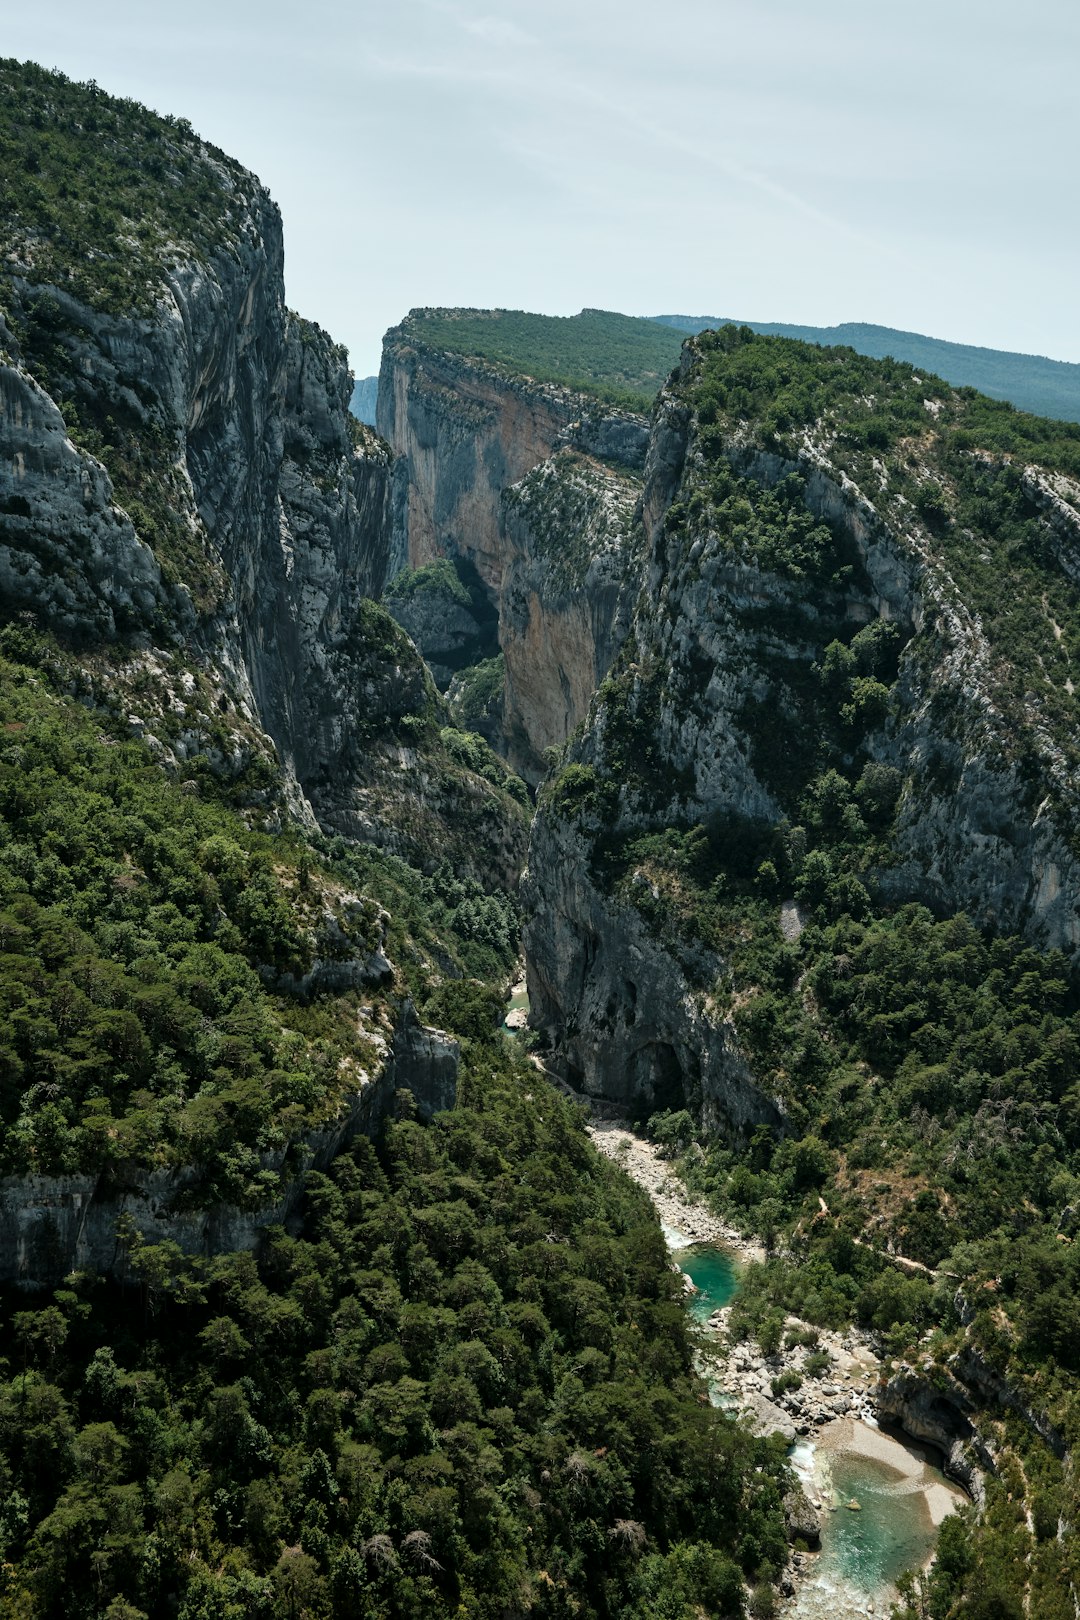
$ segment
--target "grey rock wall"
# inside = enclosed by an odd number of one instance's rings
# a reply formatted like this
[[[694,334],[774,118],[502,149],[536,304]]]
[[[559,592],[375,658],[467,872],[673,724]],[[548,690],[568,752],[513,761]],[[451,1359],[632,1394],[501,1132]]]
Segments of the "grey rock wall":
[[[763,1096],[706,995],[689,993],[679,951],[647,935],[641,916],[606,892],[597,872],[603,837],[708,822],[725,813],[776,824],[785,814],[776,783],[778,757],[801,748],[809,721],[796,697],[812,666],[843,624],[851,630],[880,619],[897,625],[903,650],[889,714],[867,740],[870,757],[897,768],[904,783],[894,835],[895,861],[867,878],[884,901],[921,900],[942,915],[965,908],[977,923],[1023,933],[1037,946],[1073,949],[1080,940],[1080,866],[1067,833],[1080,802],[1033,698],[1023,721],[1003,712],[996,666],[982,628],[912,506],[902,522],[884,519],[874,500],[831,463],[826,450],[809,435],[797,460],[788,460],[734,435],[724,450],[735,472],[767,487],[797,471],[808,509],[843,540],[853,560],[848,578],[832,583],[782,575],[753,564],[691,515],[699,450],[696,422],[677,383],[662,393],[653,417],[640,510],[645,542],[641,592],[620,652],[566,757],[608,785],[602,824],[559,807],[558,796],[541,796],[530,847],[525,945],[534,1023],[556,1042],[556,1055],[583,1089],[635,1107],[666,1106],[679,1097],[738,1132],[759,1120],[783,1124],[776,1104]],[[1078,550],[1075,512],[1054,486],[1040,494],[1060,547]],[[683,517],[666,522],[676,501]]]
[[[746,1137],[757,1124],[767,1124],[782,1132],[786,1121],[780,1103],[759,1088],[739,1048],[734,1028],[710,1006],[709,998],[691,984],[679,962],[648,929],[639,912],[605,894],[590,880],[588,841],[569,822],[540,815],[535,823],[523,893],[528,914],[526,960],[531,1024],[554,1045],[554,1066],[578,1091],[616,1102],[633,1116],[689,1105],[711,1127],[730,1137]]]
[[[14,278],[7,289],[10,321],[0,332],[0,603],[6,615],[26,610],[70,642],[107,648],[122,636],[134,648],[182,647],[207,680],[211,697],[192,721],[185,750],[205,748],[214,725],[234,728],[237,748],[277,753],[294,810],[311,818],[306,792],[327,764],[328,739],[355,699],[351,656],[360,601],[381,592],[389,556],[390,453],[374,433],[350,421],[348,357],[324,332],[284,308],[281,219],[265,191],[255,183],[244,227],[208,261],[184,261],[161,273],[154,316],[122,317],[88,308],[57,289],[41,290]],[[85,426],[68,426],[59,402],[83,425],[103,423],[106,435],[123,429],[121,463],[137,469],[121,489],[95,454],[75,444]],[[43,343],[41,310],[48,303],[48,328]]]

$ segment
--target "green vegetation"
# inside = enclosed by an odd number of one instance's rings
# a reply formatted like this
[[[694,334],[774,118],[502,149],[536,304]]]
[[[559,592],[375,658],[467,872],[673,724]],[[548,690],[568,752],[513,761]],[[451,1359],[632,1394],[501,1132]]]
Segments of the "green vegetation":
[[[687,335],[728,325],[745,325],[758,334],[779,337],[832,348],[844,346],[865,357],[896,359],[943,378],[957,387],[972,387],[994,399],[1009,401],[1019,409],[1070,421],[1080,421],[1080,365],[1041,357],[961,344],[865,323],[845,323],[832,327],[811,327],[781,323],[741,322],[712,317],[659,316],[650,318]]]
[[[984,677],[1006,716],[1001,738],[1023,781],[1046,783],[1045,767],[1025,755],[1035,725],[1048,722],[1070,767],[1078,757],[1069,670],[1080,647],[1080,601],[1026,468],[1059,472],[1058,496],[1074,506],[1080,427],[1031,418],[900,366],[731,330],[700,338],[685,392],[696,416],[687,470],[666,522],[666,583],[600,691],[587,764],[572,754],[541,794],[546,813],[572,819],[590,843],[593,880],[619,905],[633,907],[680,967],[694,999],[712,1019],[729,1021],[760,1090],[780,1103],[787,1125],[726,1138],[703,1133],[693,1089],[646,1123],[697,1192],[743,1231],[763,1236],[771,1259],[748,1273],[731,1318],[734,1331],[779,1343],[786,1311],[825,1328],[856,1322],[942,1387],[972,1356],[1015,1393],[978,1414],[1000,1465],[985,1517],[965,1514],[947,1534],[942,1572],[910,1583],[908,1620],[1030,1613],[1065,1620],[1076,1559],[1055,1528],[1080,1510],[1064,1455],[1080,1441],[1075,1324],[1080,1306],[1080,983],[1071,954],[1044,952],[916,904],[890,904],[897,810],[925,788],[948,792],[956,716],[944,689],[935,694],[928,722],[939,751],[908,775],[887,762],[893,720],[909,695],[897,684],[902,656],[911,681],[940,657],[935,624],[860,623],[848,607],[871,592],[845,531],[809,514],[799,473],[766,487],[744,473],[757,446],[796,462],[808,441],[871,498],[887,524],[930,551],[947,599],[978,614],[990,648]],[[716,811],[700,824],[679,816],[696,780],[672,769],[671,718],[708,717],[716,662],[688,632],[687,600],[707,604],[742,659],[732,716],[756,775],[772,792],[783,814],[767,822]],[[797,926],[781,929],[781,902],[798,904]]]
[[[213,610],[225,597],[224,576],[191,509],[190,487],[180,469],[182,424],[172,421],[148,377],[119,363],[107,344],[100,368],[87,368],[85,353],[98,351],[100,325],[111,317],[150,316],[163,296],[168,275],[189,259],[233,255],[261,190],[253,175],[196,136],[185,121],[162,117],[141,106],[28,63],[0,60],[0,163],[6,178],[0,209],[0,308],[17,340],[25,367],[59,405],[74,443],[103,462],[141,538],[154,550],[169,584],[185,586],[200,609]]]
[[[510,795],[520,805],[526,807],[530,804],[528,788],[522,779],[516,775],[477,733],[444,726],[439,733],[441,742],[447,753],[456,763]]]
[[[502,508],[508,518],[522,520],[527,527],[529,550],[548,562],[547,577],[553,590],[569,594],[583,589],[592,561],[603,553],[626,548],[634,530],[635,505],[642,491],[641,478],[611,464],[601,464],[568,448],[560,449],[517,484],[502,491]]]
[[[451,714],[459,729],[486,732],[488,727],[495,727],[501,719],[506,676],[504,655],[500,653],[493,657],[469,666],[458,672],[452,683],[448,697]]]
[[[877,1334],[887,1354],[915,1361],[930,1381],[973,1351],[1068,1452],[1080,1444],[1076,1319],[1080,1304],[1080,1246],[1073,1212],[1080,1203],[1080,996],[1066,960],[1013,939],[982,936],[964,916],[938,921],[919,905],[876,915],[838,840],[806,849],[793,830],[746,827],[653,834],[626,844],[618,890],[642,911],[690,972],[716,974],[702,989],[733,1022],[759,1085],[782,1099],[790,1124],[784,1138],[761,1126],[747,1142],[687,1141],[685,1110],[650,1120],[651,1133],[680,1151],[687,1184],[737,1227],[761,1235],[775,1252],[765,1266],[747,1270],[731,1316],[732,1332],[771,1342],[788,1312],[833,1329],[852,1321]],[[949,1529],[935,1574],[914,1582],[905,1620],[951,1620],[1029,1612],[1047,1620],[1069,1620],[1068,1581],[1077,1577],[1072,1543],[1057,1539],[1058,1521],[1075,1522],[1080,1503],[1069,1467],[1022,1416],[992,1402],[979,1416],[979,1430],[994,1441],[999,1469],[984,1517],[967,1514]],[[796,943],[782,938],[776,895],[800,891],[810,920]],[[893,1252],[927,1269],[900,1268]],[[701,939],[717,954],[702,961]]]
[[[170,781],[143,746],[63,695],[74,666],[14,625],[0,633],[0,1165],[4,1172],[118,1171],[123,1164],[193,1166],[201,1172],[200,1199],[258,1205],[276,1197],[280,1176],[259,1159],[268,1154],[289,1173],[289,1149],[303,1132],[333,1116],[362,1068],[377,1065],[378,1020],[370,1022],[371,989],[307,1001],[272,991],[272,984],[304,979],[314,962],[368,957],[380,941],[379,906],[388,907],[395,959],[410,963],[416,994],[426,993],[436,958],[452,970],[504,977],[517,956],[518,928],[513,902],[455,874],[445,862],[429,877],[374,849],[350,857],[343,841],[324,841],[322,859],[294,835],[259,832],[227,805],[206,799],[215,783],[194,765],[187,781]]]
[[[441,596],[467,607],[471,604],[470,592],[460,577],[452,562],[446,558],[440,558],[431,563],[415,569],[407,567],[402,570],[387,584],[384,594],[386,598],[408,600],[415,596],[428,594]]]
[[[647,409],[679,357],[682,337],[647,320],[596,310],[585,310],[573,317],[558,317],[504,310],[493,311],[416,309],[396,332],[405,340],[420,341],[432,347],[488,363],[505,372],[566,387],[633,410]]]
[[[233,243],[259,189],[254,177],[218,149],[200,140],[185,120],[159,116],[132,100],[110,97],[95,84],[77,84],[54,71],[8,59],[0,61],[0,165],[5,175],[0,223],[6,274],[19,273],[34,286],[56,286],[97,310],[114,314],[150,313],[163,275],[189,255],[210,256]]]
[[[260,1254],[191,1261],[167,1244],[131,1250],[143,1303],[95,1278],[74,1275],[47,1302],[9,1293],[1,1302],[9,1358],[0,1369],[0,1467],[4,1613],[26,1620],[177,1613],[179,1620],[216,1616],[500,1616],[506,1614],[688,1620],[704,1611],[741,1615],[743,1576],[767,1583],[784,1562],[780,1454],[698,1399],[691,1384],[689,1328],[658,1224],[644,1196],[591,1150],[576,1111],[545,1086],[494,1027],[478,986],[440,996],[437,1010],[466,1040],[459,1106],[427,1130],[405,1118],[389,1127],[380,1153],[360,1138],[326,1176],[309,1175],[303,1238],[270,1232]]]

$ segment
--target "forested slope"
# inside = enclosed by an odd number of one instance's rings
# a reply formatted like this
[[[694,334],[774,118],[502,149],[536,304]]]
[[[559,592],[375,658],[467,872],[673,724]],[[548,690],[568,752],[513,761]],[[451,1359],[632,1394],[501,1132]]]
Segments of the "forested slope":
[[[534,1019],[575,1084],[622,1101],[666,1140],[688,1148],[687,1172],[719,1209],[780,1251],[743,1292],[742,1330],[756,1331],[781,1308],[823,1325],[856,1320],[880,1334],[896,1365],[880,1403],[948,1444],[977,1428],[994,1462],[988,1516],[949,1534],[951,1568],[935,1577],[931,1615],[1071,1615],[1072,1542],[1055,1528],[1075,1520],[1075,1481],[1068,1455],[1078,1436],[1076,1206],[1080,1186],[1075,749],[1076,559],[1080,554],[1079,428],[1030,417],[892,363],[731,329],[694,340],[658,406],[646,470],[647,586],[625,646],[542,798],[530,850],[527,944]]]

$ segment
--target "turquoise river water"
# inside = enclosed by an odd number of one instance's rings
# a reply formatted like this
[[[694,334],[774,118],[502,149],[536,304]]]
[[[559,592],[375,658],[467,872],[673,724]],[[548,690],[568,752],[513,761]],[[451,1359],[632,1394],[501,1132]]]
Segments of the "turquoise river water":
[[[892,1455],[904,1464],[903,1468],[845,1449],[844,1433],[832,1438],[824,1431],[820,1444],[804,1439],[791,1449],[791,1461],[812,1498],[823,1505],[821,1549],[792,1607],[784,1611],[793,1620],[842,1620],[871,1613],[886,1615],[898,1576],[907,1569],[923,1566],[932,1554],[937,1532],[928,1503],[927,1488],[945,1489],[944,1477],[921,1447],[894,1447]],[[690,1299],[691,1314],[704,1325],[714,1310],[729,1303],[738,1290],[739,1268],[732,1255],[714,1244],[679,1245],[676,1233],[669,1232],[675,1260],[698,1290]]]

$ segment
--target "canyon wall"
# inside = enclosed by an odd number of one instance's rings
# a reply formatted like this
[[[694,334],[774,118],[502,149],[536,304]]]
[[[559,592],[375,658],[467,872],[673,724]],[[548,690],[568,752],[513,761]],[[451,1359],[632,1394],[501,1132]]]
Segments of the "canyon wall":
[[[644,419],[554,383],[540,383],[482,360],[445,352],[424,342],[421,310],[386,336],[379,389],[379,428],[395,452],[391,575],[403,568],[422,569],[445,557],[474,570],[498,616],[497,641],[507,663],[500,743],[514,767],[535,784],[545,771],[545,751],[561,746],[583,718],[596,685],[607,671],[625,634],[640,580],[641,530],[635,514],[648,431]],[[416,598],[391,608],[437,663],[478,635],[479,627],[459,605],[434,596],[422,606]]]
[[[775,1123],[783,1111],[742,1063],[728,1012],[711,994],[723,964],[695,943],[694,927],[639,872],[613,876],[612,850],[668,828],[774,827],[784,832],[799,820],[829,726],[844,770],[892,784],[896,815],[861,880],[882,902],[921,901],[941,915],[963,908],[978,924],[1023,933],[1037,946],[1072,951],[1080,940],[1080,865],[1066,830],[1077,808],[1064,731],[1053,729],[1037,697],[1009,694],[1009,664],[992,644],[947,554],[911,499],[882,500],[882,490],[860,487],[810,431],[794,455],[743,428],[724,437],[694,409],[702,360],[692,345],[654,412],[641,507],[646,549],[633,623],[558,774],[541,794],[528,860],[526,949],[533,1020],[576,1085],[640,1112],[687,1102],[741,1136],[754,1121]],[[864,646],[889,645],[894,664],[855,691],[844,720],[828,711],[829,645],[849,646],[861,629]],[[737,542],[773,495],[772,521],[812,533],[833,559],[817,573]],[[1055,548],[1075,558],[1080,527],[1075,501],[1030,468]],[[719,463],[730,516],[711,518],[703,490]]]

